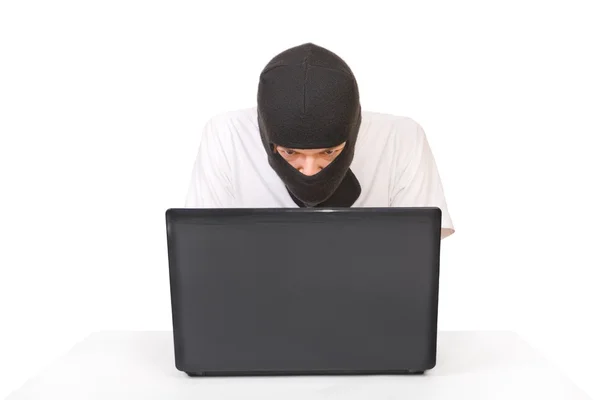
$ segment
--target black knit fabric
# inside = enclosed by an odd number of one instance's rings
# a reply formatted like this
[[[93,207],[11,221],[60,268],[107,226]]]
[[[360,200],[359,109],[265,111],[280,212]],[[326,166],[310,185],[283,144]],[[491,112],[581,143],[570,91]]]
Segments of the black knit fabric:
[[[361,191],[359,182],[349,169],[354,156],[355,146],[361,121],[361,108],[357,83],[351,70],[341,58],[329,50],[311,43],[307,43],[286,50],[274,57],[261,72],[257,94],[258,123],[262,140],[271,166],[283,181],[295,202],[302,207],[349,207],[355,202]],[[345,142],[345,147],[333,162],[313,176],[306,176],[294,168],[273,149],[275,145],[299,149],[314,149],[335,147]]]

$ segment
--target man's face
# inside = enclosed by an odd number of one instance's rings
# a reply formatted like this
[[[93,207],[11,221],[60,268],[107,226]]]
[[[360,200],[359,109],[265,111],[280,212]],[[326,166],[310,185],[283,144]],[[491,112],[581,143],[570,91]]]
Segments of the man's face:
[[[345,146],[345,142],[340,145],[332,148],[314,149],[293,149],[275,145],[275,150],[291,165],[304,175],[311,176],[316,174],[330,164],[341,152]]]

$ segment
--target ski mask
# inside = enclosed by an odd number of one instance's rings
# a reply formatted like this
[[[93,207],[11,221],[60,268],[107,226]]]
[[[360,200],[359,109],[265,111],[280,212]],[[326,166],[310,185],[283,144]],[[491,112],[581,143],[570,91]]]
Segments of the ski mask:
[[[350,207],[361,193],[360,184],[350,169],[361,122],[361,108],[357,83],[351,70],[343,60],[331,51],[311,43],[307,43],[287,50],[274,57],[261,72],[257,98],[258,124],[263,144],[267,152],[269,164],[282,180],[293,200],[301,207]],[[291,165],[274,149],[276,145],[296,149],[315,149],[335,147],[345,142],[345,146],[341,152],[330,164],[314,175],[306,176]]]

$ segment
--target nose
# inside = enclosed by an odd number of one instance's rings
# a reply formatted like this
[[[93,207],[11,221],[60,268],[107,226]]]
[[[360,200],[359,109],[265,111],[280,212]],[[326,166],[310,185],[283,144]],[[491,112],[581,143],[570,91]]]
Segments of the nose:
[[[317,160],[315,158],[311,157],[306,157],[302,165],[298,168],[300,172],[307,176],[311,176],[316,174],[322,169],[318,164]]]

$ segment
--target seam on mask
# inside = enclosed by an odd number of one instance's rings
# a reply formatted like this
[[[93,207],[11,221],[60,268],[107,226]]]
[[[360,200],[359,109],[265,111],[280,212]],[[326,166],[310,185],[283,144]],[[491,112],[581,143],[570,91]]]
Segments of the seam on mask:
[[[261,75],[265,74],[275,69],[282,67],[292,66],[295,64],[279,64],[270,67],[262,71]]]
[[[306,111],[306,93],[307,79],[307,75],[308,65],[306,61],[306,56],[303,62],[304,68],[305,69],[303,87],[303,113],[307,112]]]
[[[331,71],[338,72],[347,76],[355,80],[355,76],[348,72],[342,69],[336,68],[327,67],[318,65],[314,65],[310,64],[310,66],[314,68],[318,68]]]
[[[307,112],[306,111],[306,95],[307,77],[307,73],[309,66],[308,60],[309,58],[312,54],[312,48],[309,47],[308,53],[304,58],[303,62],[305,71],[304,78],[303,93],[304,91],[303,102],[303,113]]]

